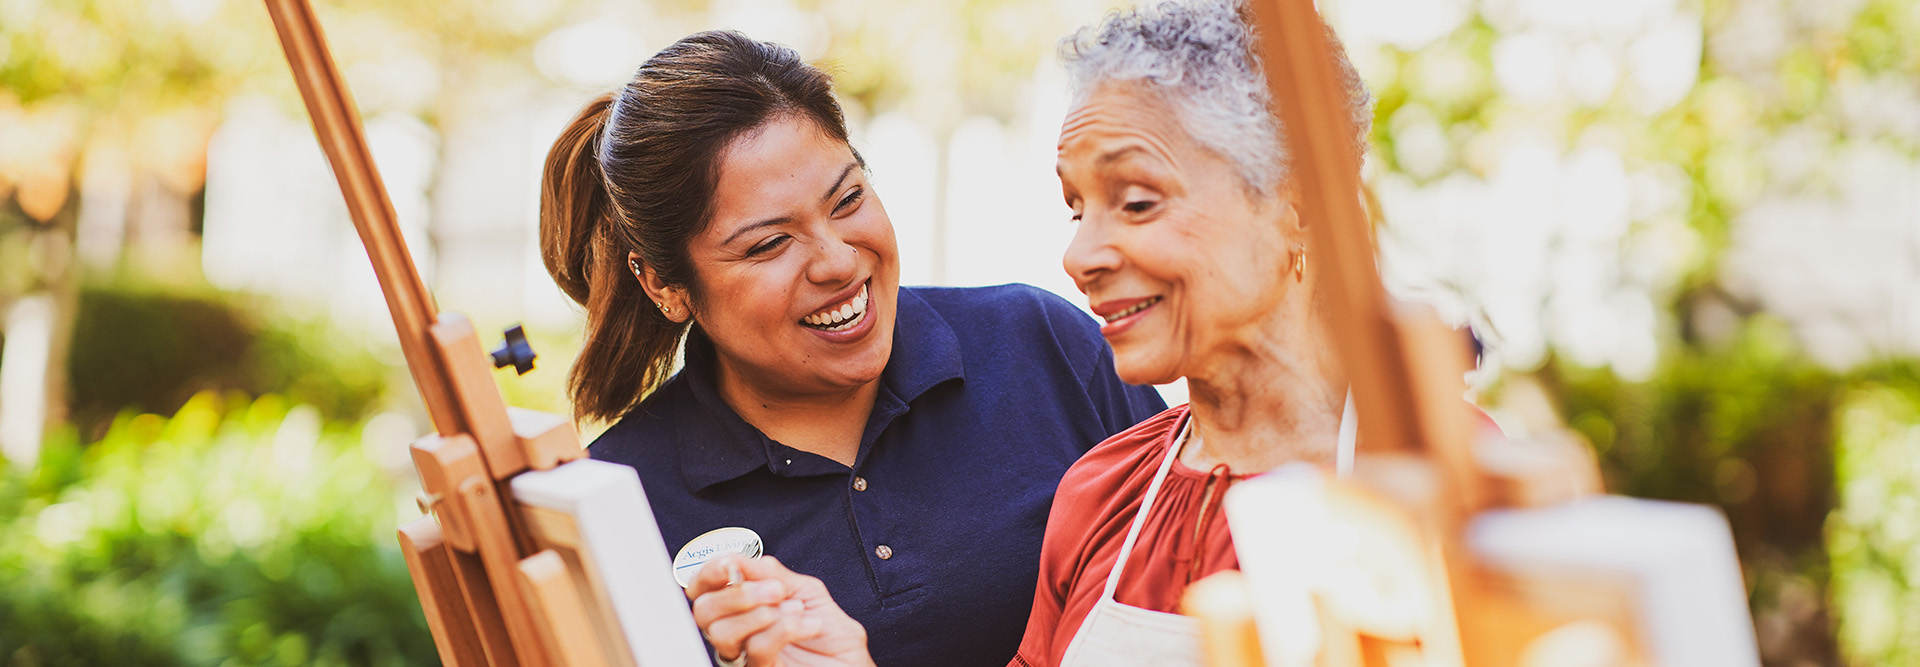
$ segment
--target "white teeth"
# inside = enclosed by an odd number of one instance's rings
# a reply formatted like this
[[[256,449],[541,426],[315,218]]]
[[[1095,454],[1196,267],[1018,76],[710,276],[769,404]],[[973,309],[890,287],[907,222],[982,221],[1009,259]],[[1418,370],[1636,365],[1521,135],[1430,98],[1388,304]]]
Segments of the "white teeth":
[[[1114,322],[1141,311],[1155,304],[1162,299],[1157,296],[1142,301],[1121,311],[1105,316],[1105,321],[1109,323]]]
[[[841,331],[849,328],[858,321],[858,317],[865,314],[870,301],[867,286],[863,285],[859,293],[848,302],[836,308],[803,317],[802,321],[806,324],[832,331]]]

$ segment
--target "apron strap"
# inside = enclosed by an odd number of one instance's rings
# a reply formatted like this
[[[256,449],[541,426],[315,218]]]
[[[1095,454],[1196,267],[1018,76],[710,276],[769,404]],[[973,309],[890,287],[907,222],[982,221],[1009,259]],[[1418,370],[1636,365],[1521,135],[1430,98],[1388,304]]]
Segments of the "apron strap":
[[[1341,478],[1351,477],[1355,457],[1358,423],[1352,393],[1350,388],[1346,395],[1345,403],[1339,428],[1336,455],[1336,475]]]
[[[1174,442],[1170,444],[1168,451],[1150,484],[1141,506],[1133,520],[1128,534],[1117,559],[1111,570],[1102,597],[1105,601],[1112,599],[1122,574],[1149,512],[1172,465],[1190,435],[1192,424],[1191,411],[1182,419],[1182,427]]]
[[[1182,420],[1182,427],[1161,463],[1133,520],[1118,557],[1109,574],[1102,597],[1111,600],[1151,508],[1175,460],[1191,435],[1192,416],[1190,411]],[[1353,467],[1357,438],[1357,422],[1352,394],[1350,389],[1347,393],[1340,424],[1336,454],[1336,474],[1341,477],[1350,476]]]

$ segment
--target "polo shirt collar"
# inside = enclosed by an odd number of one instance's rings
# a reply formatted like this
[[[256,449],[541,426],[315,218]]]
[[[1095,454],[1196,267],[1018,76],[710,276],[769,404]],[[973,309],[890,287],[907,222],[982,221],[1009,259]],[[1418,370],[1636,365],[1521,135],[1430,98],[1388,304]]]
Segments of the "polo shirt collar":
[[[682,475],[693,492],[765,468],[782,475],[791,465],[791,449],[772,440],[739,416],[718,394],[715,378],[715,352],[711,341],[698,325],[691,327],[685,345],[685,363],[679,375],[699,408],[678,422]],[[905,412],[906,406],[923,394],[948,380],[964,381],[964,365],[958,338],[951,325],[914,291],[903,287],[898,293],[893,349],[882,375],[882,390],[876,399],[873,420],[890,420]],[[867,441],[885,429],[869,424],[860,447],[862,460],[873,443]]]

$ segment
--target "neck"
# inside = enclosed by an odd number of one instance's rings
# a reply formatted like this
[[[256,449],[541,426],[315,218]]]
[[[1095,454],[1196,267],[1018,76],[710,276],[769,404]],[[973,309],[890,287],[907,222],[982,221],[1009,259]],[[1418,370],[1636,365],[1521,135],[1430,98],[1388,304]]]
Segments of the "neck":
[[[849,388],[817,392],[788,392],[768,389],[767,383],[757,383],[732,370],[722,358],[716,365],[716,385],[721,398],[744,420],[775,441],[790,447],[825,457],[851,467],[857,457],[859,445],[879,389],[879,379]]]
[[[1181,454],[1182,462],[1202,471],[1225,463],[1237,474],[1257,474],[1294,461],[1330,465],[1336,460],[1338,434],[1346,393],[1346,379],[1311,305],[1283,310],[1241,331],[1211,351],[1187,377],[1195,437]]]

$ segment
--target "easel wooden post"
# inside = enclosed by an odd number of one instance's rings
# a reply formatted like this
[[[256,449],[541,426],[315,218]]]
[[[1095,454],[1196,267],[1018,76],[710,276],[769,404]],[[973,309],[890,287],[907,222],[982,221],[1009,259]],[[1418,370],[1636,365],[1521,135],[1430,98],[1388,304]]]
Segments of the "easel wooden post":
[[[584,499],[646,509],[633,471],[586,459],[569,419],[506,408],[472,324],[461,314],[438,312],[408,253],[350,97],[307,0],[265,0],[303,99],[377,275],[411,372],[436,431],[411,445],[412,457],[423,487],[423,517],[399,528],[398,536],[443,663],[456,666],[636,665],[703,664],[707,657],[677,588],[663,589],[659,582],[671,583],[668,568],[646,571],[652,560],[666,559],[649,513],[620,527],[638,534],[652,529],[652,544],[589,527],[592,508],[575,502]],[[639,576],[603,570],[593,564],[609,544],[631,551]],[[579,487],[579,492],[552,490],[558,480]],[[540,496],[541,501],[515,500],[516,490]]]
[[[1466,346],[1431,317],[1392,304],[1381,285],[1359,196],[1356,132],[1348,118],[1329,40],[1311,0],[1252,0],[1251,5],[1268,82],[1294,158],[1293,178],[1301,193],[1300,214],[1309,224],[1330,312],[1329,326],[1350,379],[1364,445],[1351,480],[1303,473],[1235,487],[1226,506],[1245,574],[1197,584],[1184,609],[1202,619],[1209,665],[1240,667],[1273,663],[1325,666],[1562,664],[1575,651],[1599,645],[1614,652],[1607,665],[1758,665],[1725,519],[1703,507],[1599,497],[1599,472],[1589,452],[1573,443],[1476,443],[1461,398]],[[1396,572],[1414,609],[1397,623],[1353,616],[1340,608],[1356,597],[1291,579],[1272,565],[1286,548],[1310,551],[1323,547],[1303,539],[1315,525],[1394,547],[1380,551],[1413,557]],[[1699,534],[1695,550],[1680,557],[1708,582],[1706,601],[1691,605],[1668,594],[1679,587],[1659,545],[1625,547],[1609,554],[1567,553],[1581,545],[1579,535],[1543,535],[1557,525],[1617,533],[1621,517],[1653,521],[1672,534]],[[1683,606],[1702,636],[1661,631],[1655,618],[1663,604]],[[1268,625],[1279,613],[1261,610],[1281,598],[1292,598],[1288,623]],[[1287,517],[1294,532],[1278,536],[1264,514]],[[1309,649],[1295,653],[1273,646],[1287,641]],[[1297,516],[1318,513],[1319,524]]]

